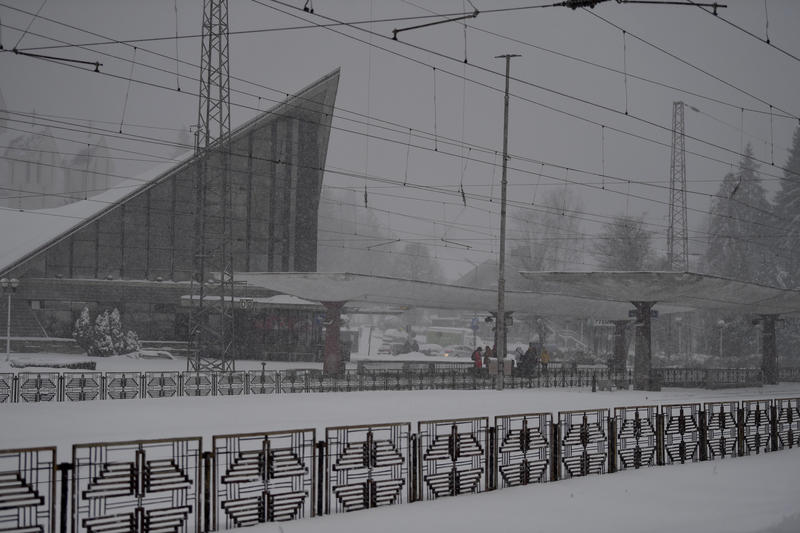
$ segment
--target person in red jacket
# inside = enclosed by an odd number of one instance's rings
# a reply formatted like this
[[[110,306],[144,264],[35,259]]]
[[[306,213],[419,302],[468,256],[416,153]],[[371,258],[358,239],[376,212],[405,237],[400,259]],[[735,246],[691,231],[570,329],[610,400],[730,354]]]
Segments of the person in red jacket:
[[[483,348],[479,347],[472,353],[472,358],[474,362],[474,366],[477,370],[478,369],[482,368],[482,349]]]

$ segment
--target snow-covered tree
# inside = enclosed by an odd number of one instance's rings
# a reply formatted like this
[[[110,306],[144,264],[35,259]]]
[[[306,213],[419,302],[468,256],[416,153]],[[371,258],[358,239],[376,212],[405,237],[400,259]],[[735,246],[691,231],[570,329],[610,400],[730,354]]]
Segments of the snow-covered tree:
[[[393,274],[399,277],[409,279],[425,281],[443,281],[443,276],[440,265],[431,255],[429,248],[423,244],[411,242],[405,245],[397,256],[393,269]]]
[[[617,216],[613,220],[597,238],[593,247],[593,252],[596,260],[602,269],[614,271],[637,271],[649,269],[654,260],[651,241],[653,236],[644,226],[643,217]]]
[[[541,271],[546,270],[571,270],[580,261],[582,253],[581,248],[580,219],[574,214],[583,208],[578,196],[569,189],[558,188],[548,194],[532,208],[517,208],[512,211],[511,221],[510,242],[515,243],[511,246],[509,264],[519,270]]]
[[[115,354],[113,341],[111,335],[110,323],[108,310],[106,310],[96,316],[93,334],[94,348],[97,356],[107,357]]]
[[[774,247],[776,220],[766,196],[749,144],[740,162],[738,171],[725,176],[712,202],[709,221],[708,242],[703,261],[703,268],[708,273],[745,281],[756,282],[770,285],[775,283],[777,278],[776,257]]]
[[[114,308],[108,316],[109,335],[113,346],[114,353],[117,354],[127,353],[125,350],[125,335],[122,329],[120,314],[118,309]]]
[[[776,232],[778,221],[767,198],[751,149],[748,145],[736,171],[725,176],[712,202],[709,220],[708,241],[701,267],[707,273],[749,282],[774,285],[778,282],[778,273]],[[704,313],[701,327],[702,337],[713,339],[721,336],[723,357],[742,357],[758,352],[758,332],[751,323],[752,317],[743,311],[736,313]]]
[[[84,307],[75,323],[72,335],[80,347],[89,355],[94,355],[93,350],[94,343],[93,340],[93,326],[91,322],[90,313],[88,307]]]
[[[780,220],[781,229],[778,250],[778,263],[780,267],[778,275],[778,282],[781,286],[789,288],[800,288],[800,126],[794,132],[792,147],[789,152],[789,156],[784,168],[784,176],[780,183],[780,188],[776,194],[775,199],[776,214]]]

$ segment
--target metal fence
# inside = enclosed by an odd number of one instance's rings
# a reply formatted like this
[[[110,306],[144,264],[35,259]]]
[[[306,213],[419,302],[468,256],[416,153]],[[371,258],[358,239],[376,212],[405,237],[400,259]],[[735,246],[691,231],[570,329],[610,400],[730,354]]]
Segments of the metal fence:
[[[51,533],[198,533],[407,503],[624,470],[773,452],[800,446],[800,397],[719,402],[598,409],[496,416],[491,426],[487,417],[421,421],[414,427],[409,422],[330,427],[319,442],[314,428],[213,436],[210,450],[204,451],[201,437],[80,444],[73,445],[71,462],[57,463],[55,447],[0,450],[0,531]],[[224,384],[235,389],[241,381]]]
[[[338,375],[325,375],[321,371],[304,369],[275,371],[258,370],[225,372],[52,372],[0,373],[0,403],[58,402],[179,397],[184,396],[219,396],[288,393],[445,389],[490,389],[495,387],[496,376],[477,369],[451,368],[431,364],[423,370],[349,370]],[[614,387],[628,388],[631,384],[631,372],[612,374],[605,368],[576,368],[560,367],[550,371],[525,374],[515,372],[504,380],[505,388],[542,388],[546,387],[608,389]],[[756,369],[655,369],[657,383],[671,387],[732,387],[761,385],[761,371]],[[780,381],[800,381],[800,368],[781,368]]]

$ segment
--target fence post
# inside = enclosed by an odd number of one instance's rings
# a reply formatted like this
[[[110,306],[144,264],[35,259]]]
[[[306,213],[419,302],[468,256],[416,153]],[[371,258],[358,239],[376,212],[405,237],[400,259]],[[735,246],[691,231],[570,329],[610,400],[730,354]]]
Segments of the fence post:
[[[608,472],[612,473],[616,472],[617,439],[616,422],[616,418],[609,413],[609,416],[607,421],[608,441]],[[594,383],[594,376],[593,381]]]
[[[559,477],[560,447],[560,422],[553,422],[551,425],[551,464],[550,481],[558,481]]]
[[[59,525],[59,529],[60,533],[67,533],[68,531],[69,501],[69,473],[73,468],[73,463],[61,463],[57,465],[57,470],[61,472],[60,510]]]
[[[700,455],[700,461],[704,461],[708,460],[707,437],[707,422],[705,409],[698,412],[699,432],[699,443],[698,443]]]
[[[488,440],[486,464],[486,487],[487,491],[491,491],[497,489],[495,476],[497,461],[496,430],[496,427],[493,426],[488,428],[487,435]]]
[[[778,411],[777,400],[771,400],[770,413],[770,429],[771,451],[778,451]]]
[[[418,500],[417,472],[418,464],[418,455],[417,434],[411,434],[409,438],[409,482],[410,488],[409,503],[412,503]]]
[[[144,373],[140,373],[139,375],[140,393],[139,397],[142,399],[146,399],[146,374]]]
[[[656,463],[660,466],[665,464],[665,421],[663,413],[656,413]]]
[[[10,403],[19,403],[19,379],[17,374],[15,373],[13,377],[12,376],[11,392]]]
[[[202,452],[203,470],[204,474],[203,481],[203,521],[201,525],[201,531],[204,532],[213,531],[214,527],[211,523],[212,484],[212,460],[213,452],[208,451],[206,452]]]
[[[325,492],[325,473],[326,475],[325,468],[327,448],[327,443],[323,440],[316,443],[317,455],[316,498],[317,496],[316,508],[316,516],[320,516],[327,513],[327,498]]]
[[[746,442],[745,441],[745,413],[744,409],[740,405],[737,411],[737,444],[738,456],[742,457],[745,453]]]
[[[592,392],[596,392],[597,390],[597,379],[596,372],[593,372],[592,377],[591,384],[592,382]]]
[[[57,380],[56,395],[56,401],[63,402],[65,397],[64,390],[65,390],[63,373],[59,373]]]

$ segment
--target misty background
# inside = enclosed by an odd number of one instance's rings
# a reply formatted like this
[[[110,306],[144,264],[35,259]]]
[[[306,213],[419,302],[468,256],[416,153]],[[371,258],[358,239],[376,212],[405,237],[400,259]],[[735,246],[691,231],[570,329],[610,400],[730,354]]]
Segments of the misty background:
[[[498,253],[504,66],[498,54],[522,54],[511,61],[509,146],[509,277],[519,270],[665,269],[673,101],[685,101],[690,269],[738,276],[723,265],[739,252],[732,244],[747,242],[757,263],[774,266],[768,275],[745,273],[740,277],[792,285],[775,264],[796,264],[793,249],[775,243],[785,232],[780,219],[761,219],[746,213],[770,212],[787,174],[785,168],[800,113],[797,104],[800,5],[792,1],[732,2],[716,16],[699,7],[603,3],[590,10],[502,1],[473,4],[484,11],[475,18],[393,34],[393,30],[474,11],[468,1],[387,1],[289,2],[233,0],[229,4],[232,124],[233,128],[339,66],[342,70],[319,215],[319,271],[344,270],[490,286]],[[130,186],[138,174],[191,150],[196,116],[202,4],[189,1],[4,1],[0,1],[0,95],[4,118],[0,142],[5,180],[22,169],[64,186],[37,190],[7,184],[7,208],[53,206],[34,199],[50,198],[55,204],[91,196],[104,188]],[[730,210],[750,221],[713,262],[706,256],[710,243],[723,244],[729,228],[714,228],[714,212],[731,222]],[[637,260],[617,263],[643,242],[649,241]],[[13,49],[49,58],[17,55]]]

